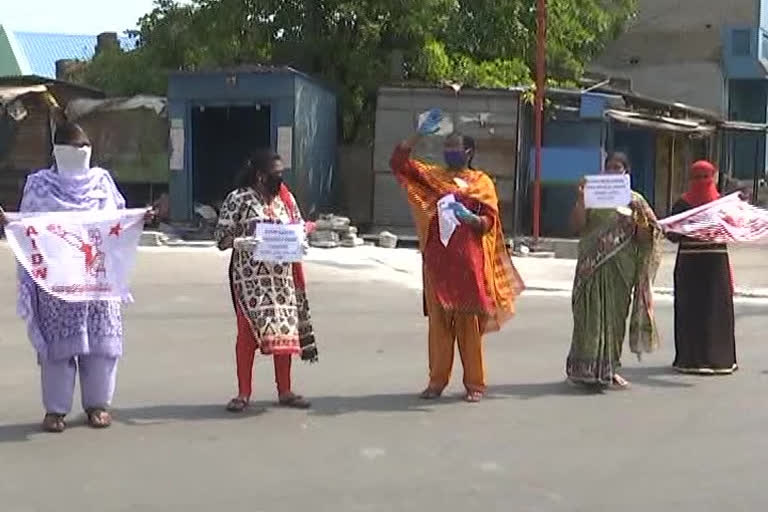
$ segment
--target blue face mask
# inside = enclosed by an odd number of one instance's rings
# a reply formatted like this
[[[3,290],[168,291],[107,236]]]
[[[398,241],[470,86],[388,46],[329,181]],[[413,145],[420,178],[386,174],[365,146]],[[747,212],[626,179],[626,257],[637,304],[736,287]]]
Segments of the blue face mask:
[[[461,150],[444,150],[444,159],[446,164],[449,168],[456,169],[462,169],[466,167],[467,163],[467,156],[465,151]]]

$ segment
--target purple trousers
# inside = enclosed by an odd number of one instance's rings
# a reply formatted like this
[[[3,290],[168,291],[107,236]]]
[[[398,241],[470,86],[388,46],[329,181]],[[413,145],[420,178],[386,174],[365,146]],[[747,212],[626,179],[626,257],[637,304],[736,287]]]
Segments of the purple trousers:
[[[111,404],[115,389],[118,362],[118,358],[93,355],[81,355],[66,360],[52,361],[46,358],[40,361],[43,404],[47,413],[66,415],[71,412],[76,378],[78,371],[80,376],[81,399],[82,405],[85,410],[93,408],[108,408]]]

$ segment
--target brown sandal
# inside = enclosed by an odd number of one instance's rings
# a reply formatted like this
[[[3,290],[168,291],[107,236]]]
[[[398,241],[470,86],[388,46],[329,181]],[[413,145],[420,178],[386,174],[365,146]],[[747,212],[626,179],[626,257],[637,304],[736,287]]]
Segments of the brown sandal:
[[[301,409],[308,409],[311,407],[311,403],[302,397],[302,396],[291,393],[291,394],[279,398],[279,406],[288,408]]]
[[[249,404],[248,400],[240,397],[233,398],[227,405],[225,409],[229,412],[235,413],[239,413],[243,412],[247,408]]]
[[[65,431],[66,427],[65,415],[52,413],[47,413],[44,418],[42,426],[44,431],[50,433],[61,433]]]
[[[87,422],[90,427],[96,429],[104,429],[109,428],[112,424],[112,418],[109,412],[102,408],[91,408],[86,410]]]
[[[428,388],[423,391],[419,397],[423,400],[436,400],[442,397],[442,390],[432,388]]]

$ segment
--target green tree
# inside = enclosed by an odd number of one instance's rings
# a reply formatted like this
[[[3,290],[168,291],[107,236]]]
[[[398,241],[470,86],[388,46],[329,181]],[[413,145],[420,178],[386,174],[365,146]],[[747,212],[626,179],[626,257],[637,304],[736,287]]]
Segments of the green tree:
[[[390,80],[392,54],[397,51],[403,58],[403,77],[409,80],[436,83],[457,83],[467,86],[506,87],[531,83],[536,41],[535,0],[197,0],[181,5],[172,0],[156,0],[154,10],[139,20],[138,49],[127,54],[107,53],[94,58],[81,75],[83,81],[114,94],[164,93],[168,71],[237,66],[247,64],[288,65],[326,80],[339,91],[343,117],[342,129],[345,141],[371,139],[377,88]],[[636,0],[549,0],[548,67],[551,79],[561,82],[577,80],[586,65],[619,32],[633,14]]]

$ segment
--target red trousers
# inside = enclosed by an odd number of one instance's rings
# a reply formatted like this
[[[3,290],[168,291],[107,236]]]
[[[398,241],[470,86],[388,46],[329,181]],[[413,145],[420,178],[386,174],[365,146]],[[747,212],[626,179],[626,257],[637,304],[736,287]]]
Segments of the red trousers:
[[[238,396],[244,398],[250,398],[252,393],[252,379],[253,367],[257,345],[252,332],[251,327],[245,315],[237,307],[237,325],[236,360],[239,392]],[[291,355],[287,354],[273,355],[277,389],[279,397],[291,393]]]

